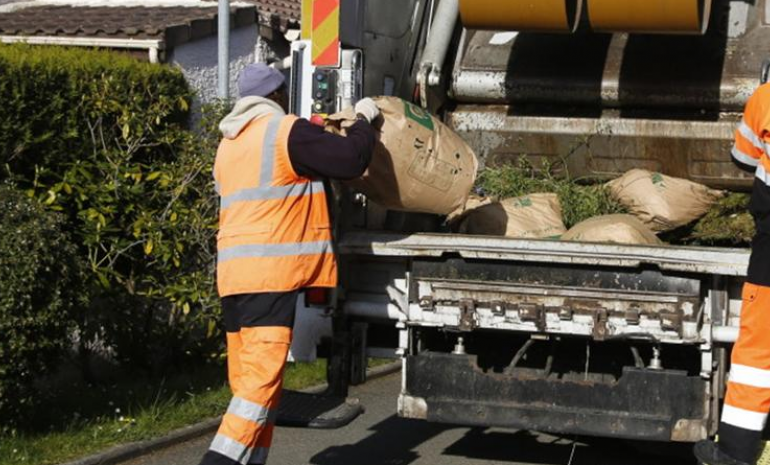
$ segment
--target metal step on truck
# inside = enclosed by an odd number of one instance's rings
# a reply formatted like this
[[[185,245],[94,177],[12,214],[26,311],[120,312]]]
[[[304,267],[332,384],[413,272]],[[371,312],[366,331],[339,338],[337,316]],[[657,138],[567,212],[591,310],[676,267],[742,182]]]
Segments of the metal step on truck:
[[[333,388],[361,381],[365,356],[391,356],[403,359],[402,385],[396,408],[400,416],[453,424],[509,427],[557,433],[691,443],[715,434],[729,366],[730,347],[738,335],[741,290],[750,250],[710,247],[617,245],[450,234],[440,217],[387,211],[342,186],[335,186],[341,285],[325,311],[334,316],[334,341],[330,367]],[[607,180],[633,168],[643,168],[725,189],[748,191],[754,178],[731,164],[730,151],[734,130],[746,101],[762,80],[763,63],[770,55],[770,9],[765,0],[669,0],[665,1],[603,0],[446,0],[352,1],[339,1],[339,48],[330,61],[316,60],[319,40],[310,26],[293,46],[292,108],[304,116],[334,113],[364,96],[397,95],[438,115],[473,147],[484,167],[509,163],[526,156],[533,164],[560,160],[571,175]],[[307,1],[305,25],[316,7]]]

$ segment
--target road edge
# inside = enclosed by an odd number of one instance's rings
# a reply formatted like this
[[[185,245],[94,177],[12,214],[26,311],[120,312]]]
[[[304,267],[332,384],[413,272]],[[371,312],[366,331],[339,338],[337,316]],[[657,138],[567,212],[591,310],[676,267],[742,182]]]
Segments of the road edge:
[[[162,437],[154,439],[123,444],[95,454],[69,462],[62,463],[59,465],[114,465],[182,443],[216,431],[221,421],[221,416],[177,429]],[[379,378],[397,372],[401,367],[401,360],[395,362],[367,369],[367,381]],[[301,390],[307,393],[321,393],[328,387],[326,383]]]

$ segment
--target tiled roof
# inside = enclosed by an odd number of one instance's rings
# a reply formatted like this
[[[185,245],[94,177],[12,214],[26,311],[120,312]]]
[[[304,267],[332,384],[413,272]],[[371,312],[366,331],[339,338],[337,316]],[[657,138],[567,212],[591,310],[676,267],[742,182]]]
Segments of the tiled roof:
[[[0,35],[81,37],[110,38],[156,39],[165,41],[169,47],[214,34],[217,28],[217,7],[184,7],[180,6],[160,7],[145,7],[141,6],[121,7],[37,6],[0,14]],[[234,28],[256,23],[256,10],[250,6],[242,6],[232,9],[231,23]]]
[[[238,0],[256,5],[259,13],[259,20],[260,24],[278,29],[284,32],[289,29],[298,29],[301,19],[301,6],[302,0]],[[214,2],[217,0],[210,0]]]
[[[284,30],[291,28],[298,28],[301,20],[301,0],[256,0],[261,24],[266,24]]]

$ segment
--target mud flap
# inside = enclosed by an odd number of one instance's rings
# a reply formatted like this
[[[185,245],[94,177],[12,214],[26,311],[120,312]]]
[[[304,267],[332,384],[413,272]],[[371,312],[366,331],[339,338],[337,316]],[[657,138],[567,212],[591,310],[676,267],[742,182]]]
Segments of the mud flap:
[[[333,429],[342,427],[350,423],[363,413],[364,409],[357,398],[323,395],[284,390],[282,396],[276,421],[277,426],[302,427],[320,429]]]
[[[668,442],[695,442],[707,436],[706,383],[698,376],[688,376],[686,372],[671,370],[647,370],[625,367],[619,380],[580,382],[561,379],[491,373],[479,369],[475,355],[457,355],[429,352],[407,357],[406,388],[400,399],[400,415],[412,418],[423,418],[433,422],[474,426],[491,426],[528,429],[552,433],[607,437]]]

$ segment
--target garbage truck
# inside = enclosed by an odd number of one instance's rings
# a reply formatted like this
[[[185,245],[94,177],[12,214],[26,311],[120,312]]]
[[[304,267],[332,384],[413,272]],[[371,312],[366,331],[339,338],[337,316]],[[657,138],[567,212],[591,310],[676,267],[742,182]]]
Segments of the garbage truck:
[[[740,318],[740,293],[751,251],[747,248],[621,245],[449,234],[441,216],[388,211],[346,186],[334,186],[335,231],[340,259],[340,287],[330,295],[309,299],[304,305],[323,309],[333,320],[330,366],[331,387],[339,392],[364,379],[366,356],[401,358],[402,384],[395,408],[400,416],[450,424],[505,427],[557,433],[674,442],[693,442],[715,434]],[[311,0],[304,2],[302,39],[292,45],[291,105],[294,112],[307,117],[335,113],[365,96],[396,95],[438,116],[473,148],[483,169],[527,158],[534,166],[555,161],[573,176],[608,180],[636,167],[695,181],[716,188],[748,192],[754,177],[731,164],[730,146],[746,100],[767,76],[770,36],[770,7],[765,0],[400,0]]]

